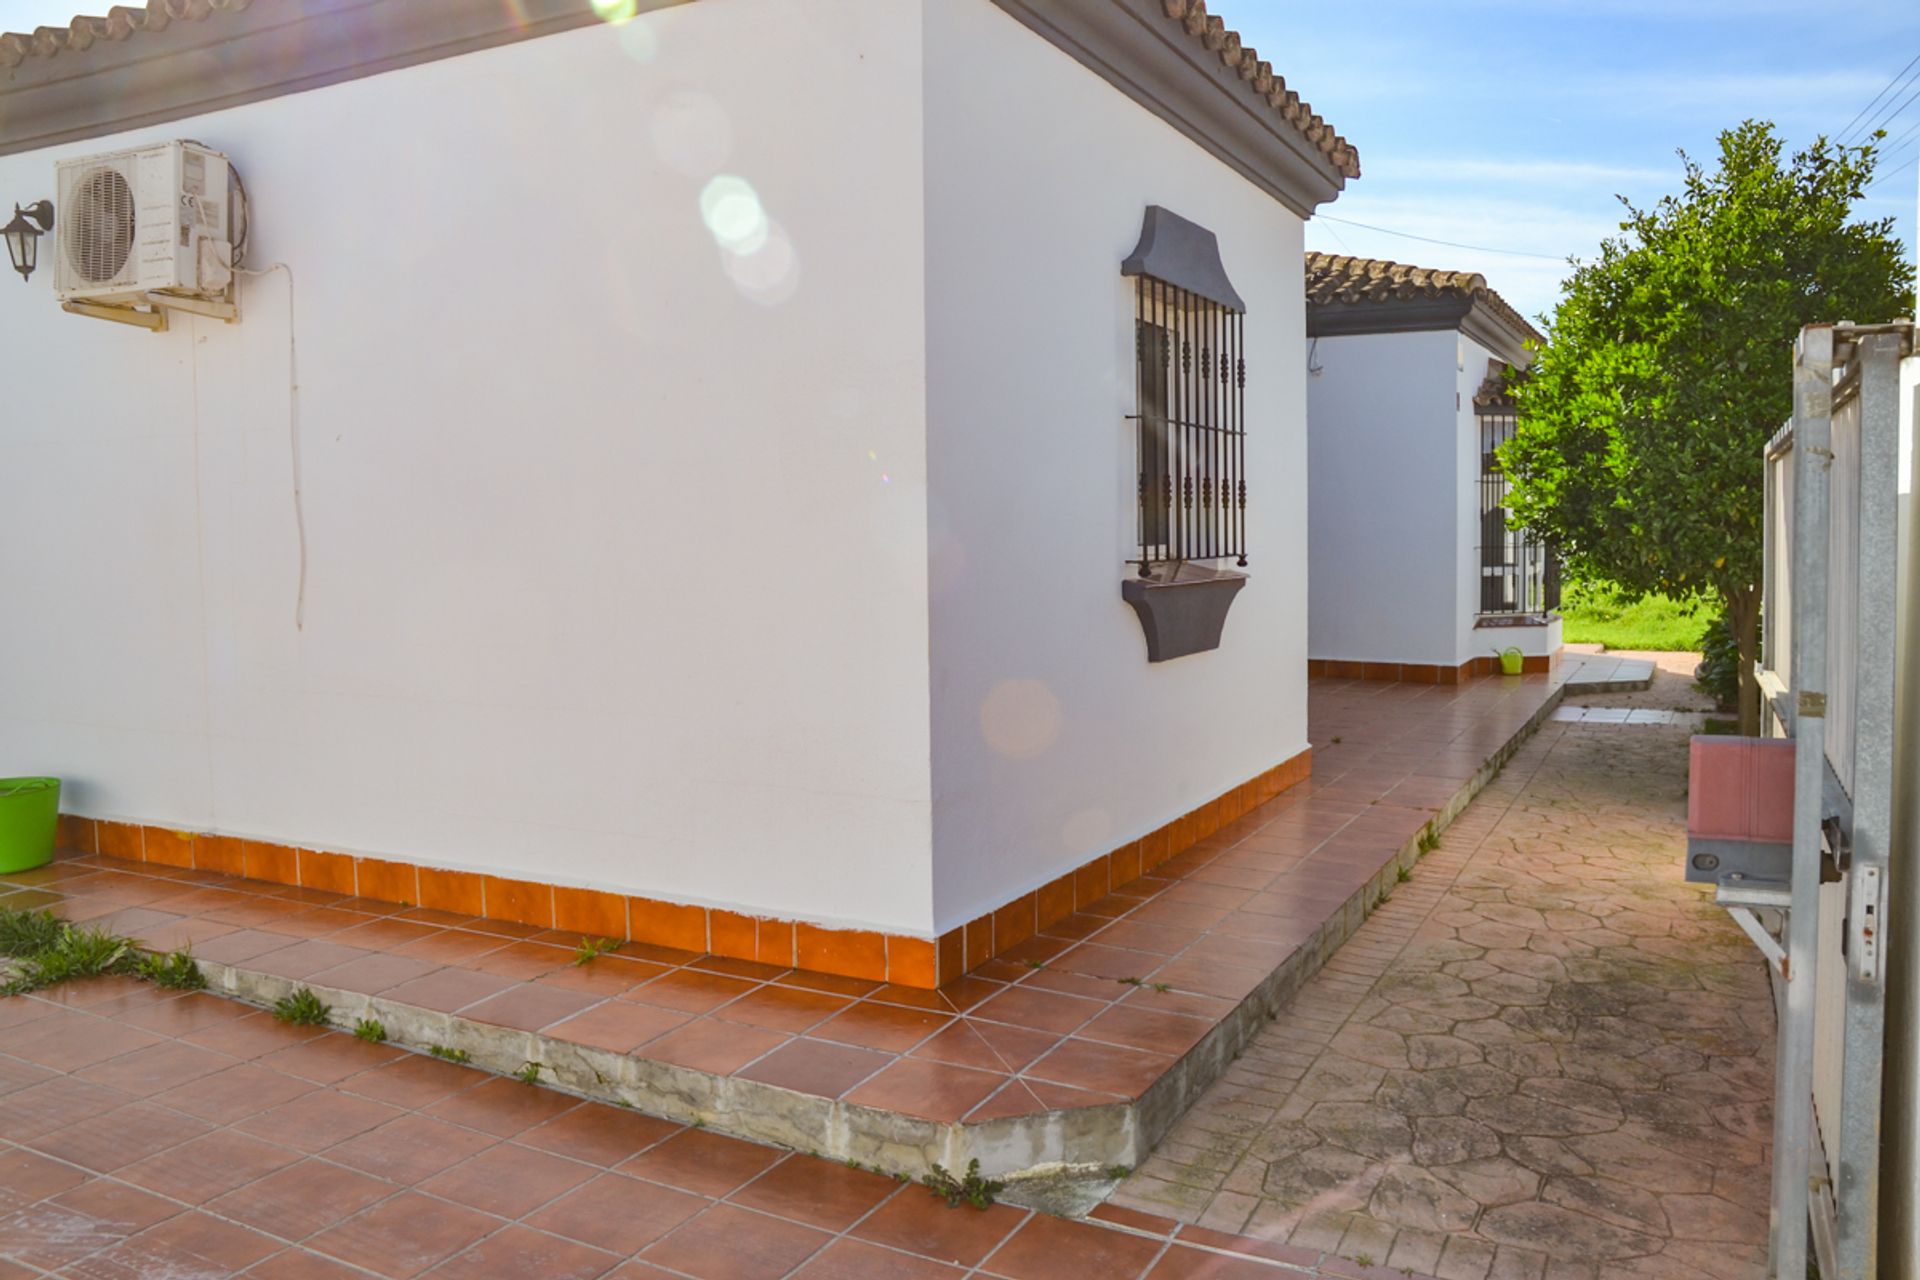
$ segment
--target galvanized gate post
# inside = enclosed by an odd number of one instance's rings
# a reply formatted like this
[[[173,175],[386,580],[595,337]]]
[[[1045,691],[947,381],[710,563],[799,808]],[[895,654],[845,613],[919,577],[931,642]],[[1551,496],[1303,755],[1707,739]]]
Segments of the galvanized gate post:
[[[1837,1272],[1841,1280],[1867,1280],[1876,1273],[1882,1072],[1885,1013],[1886,911],[1894,784],[1893,763],[1897,587],[1897,476],[1900,362],[1906,344],[1898,331],[1861,332],[1854,338],[1860,397],[1857,530],[1858,564],[1851,828],[1848,843],[1843,1058],[1835,1194]]]
[[[1796,341],[1794,360],[1794,502],[1792,679],[1795,747],[1793,850],[1786,930],[1787,972],[1776,1065],[1770,1264],[1773,1280],[1805,1280],[1809,1208],[1816,964],[1825,759],[1826,651],[1826,580],[1830,485],[1833,328],[1809,325]]]

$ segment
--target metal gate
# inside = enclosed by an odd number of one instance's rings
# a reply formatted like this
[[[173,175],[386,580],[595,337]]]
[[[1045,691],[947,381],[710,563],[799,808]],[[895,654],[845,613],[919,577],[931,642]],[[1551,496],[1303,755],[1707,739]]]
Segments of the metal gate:
[[[1781,1280],[1805,1280],[1809,1228],[1822,1277],[1860,1280],[1897,1255],[1909,1260],[1887,1274],[1911,1274],[1913,1251],[1906,1242],[1880,1242],[1883,1058],[1887,1010],[1890,877],[1895,804],[1896,634],[1899,616],[1902,360],[1913,353],[1913,327],[1901,324],[1808,326],[1794,347],[1794,418],[1767,446],[1763,636],[1760,675],[1767,731],[1794,741],[1794,819],[1789,884],[1720,884],[1717,900],[1737,912],[1772,957],[1781,1014],[1776,1073],[1770,1273]],[[1784,937],[1778,946],[1753,926],[1756,912],[1777,924]],[[1920,697],[1920,687],[1906,684],[1906,702]]]

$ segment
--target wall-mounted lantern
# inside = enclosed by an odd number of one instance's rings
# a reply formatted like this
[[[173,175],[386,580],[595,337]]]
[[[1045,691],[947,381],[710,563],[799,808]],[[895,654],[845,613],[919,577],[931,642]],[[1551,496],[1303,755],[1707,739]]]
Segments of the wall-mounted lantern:
[[[26,280],[30,278],[37,265],[37,247],[40,236],[52,230],[54,223],[54,208],[49,200],[42,199],[24,207],[16,204],[13,219],[0,232],[4,237],[12,267]]]

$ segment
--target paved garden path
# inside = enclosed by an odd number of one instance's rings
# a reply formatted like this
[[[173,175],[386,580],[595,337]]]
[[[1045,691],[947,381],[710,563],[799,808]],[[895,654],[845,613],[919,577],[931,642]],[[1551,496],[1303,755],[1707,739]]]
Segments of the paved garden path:
[[[1450,829],[1432,853],[1115,1194],[1111,1204],[1310,1251],[1330,1250],[1395,1275],[1405,1270],[1456,1280],[1650,1276],[1743,1280],[1763,1274],[1773,1012],[1758,954],[1702,890],[1681,881],[1688,723],[1555,721],[1544,727]],[[1638,707],[1687,707],[1685,681],[1664,676],[1661,688],[1617,702]]]

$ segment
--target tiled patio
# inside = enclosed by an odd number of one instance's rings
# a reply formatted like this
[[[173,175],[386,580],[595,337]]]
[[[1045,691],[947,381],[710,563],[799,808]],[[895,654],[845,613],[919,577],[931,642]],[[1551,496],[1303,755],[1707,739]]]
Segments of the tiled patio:
[[[540,1061],[561,1085],[661,1114],[901,1169],[978,1150],[1000,1168],[1062,1158],[1104,1163],[1135,1160],[1221,1070],[1264,1017],[1350,933],[1424,830],[1451,817],[1489,771],[1548,711],[1566,683],[1643,679],[1646,672],[1599,658],[1570,661],[1551,677],[1487,678],[1456,687],[1317,680],[1310,691],[1315,776],[1207,841],[956,982],[931,992],[638,945],[576,967],[573,935],[187,870],[80,855],[0,882],[5,906],[54,904],[61,913],[127,934],[158,950],[190,946],[220,984],[255,995],[307,984],[336,1004],[336,1019],[367,1009],[392,1020],[409,1010],[503,1071]],[[1081,1129],[1047,1129],[1047,1146],[1020,1124],[1062,1112],[1089,1116]],[[1002,1146],[955,1142],[987,1128]]]
[[[690,1128],[327,1031],[289,1027],[240,1002],[109,978],[70,983],[40,995],[0,1001],[0,1276],[138,1280],[199,1280],[236,1275],[272,1280],[433,1277],[505,1280],[665,1280],[938,1280],[971,1276],[1026,1280],[1262,1280],[1308,1280],[1309,1273],[1264,1259],[1207,1230],[1071,1222],[1008,1206],[950,1209],[923,1189],[872,1172]],[[1336,1262],[1326,1276],[1357,1275]]]

